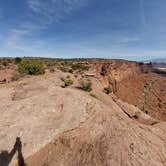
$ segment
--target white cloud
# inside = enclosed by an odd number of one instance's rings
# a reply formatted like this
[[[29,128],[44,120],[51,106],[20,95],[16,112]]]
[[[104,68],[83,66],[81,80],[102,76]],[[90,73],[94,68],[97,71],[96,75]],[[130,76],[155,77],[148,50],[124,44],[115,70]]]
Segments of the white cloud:
[[[12,28],[8,30],[7,34],[0,36],[3,38],[3,42],[0,47],[6,49],[10,48],[11,50],[13,49],[16,51],[24,51],[22,52],[37,50],[35,49],[41,48],[45,46],[47,42],[40,39],[35,39],[34,34],[38,33],[38,34],[43,30],[47,28],[51,23],[58,22],[65,18],[73,12],[80,9],[83,6],[87,4],[88,0],[26,0],[28,7],[32,11],[28,13],[29,18],[24,22],[20,22],[17,26],[13,26]],[[0,18],[1,16],[1,9],[0,7]]]
[[[4,47],[3,48],[7,49],[20,51],[24,52],[33,51],[34,49],[38,49],[42,47],[46,43],[42,40],[34,39],[29,39],[28,41],[28,36],[32,34],[31,33],[29,30],[21,29],[11,29],[6,36],[7,37],[3,37],[3,45],[0,45]]]
[[[85,5],[88,0],[26,0],[29,8],[32,12],[31,14],[30,12],[31,17],[32,18],[24,22],[21,22],[19,26],[12,28],[14,29],[9,29],[9,31],[8,35],[5,40],[4,45],[9,46],[13,48],[21,49],[26,48],[21,46],[30,36],[32,37],[34,33],[39,32],[47,28],[49,24],[50,24],[54,22],[58,22],[68,16],[68,14],[77,10],[84,5]],[[1,15],[1,11],[0,9],[0,13]]]
[[[65,18],[66,16],[72,12],[73,12],[81,7],[86,4],[87,1],[88,3],[88,0],[27,0],[28,5],[30,9],[34,12],[39,19],[41,19],[41,17],[49,24],[53,22],[58,22]]]
[[[30,32],[26,29],[11,29],[10,32],[13,36],[19,36],[28,35]]]
[[[131,37],[133,36],[130,37],[128,36],[122,36],[119,40],[118,42],[117,40],[117,43],[122,44],[127,44],[131,42],[135,42],[140,41],[140,38],[135,36]]]

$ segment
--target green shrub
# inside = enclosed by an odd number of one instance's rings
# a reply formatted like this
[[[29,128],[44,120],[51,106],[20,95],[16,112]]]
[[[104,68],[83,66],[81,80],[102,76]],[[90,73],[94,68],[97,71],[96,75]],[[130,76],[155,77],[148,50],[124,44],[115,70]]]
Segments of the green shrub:
[[[107,86],[109,87],[105,87],[103,91],[104,91],[104,93],[108,94],[112,93],[112,89],[111,86]]]
[[[44,72],[44,66],[42,62],[38,60],[33,59],[29,60],[31,59],[25,59],[23,60],[22,60],[20,64],[18,66],[18,70],[20,74],[23,74],[36,75],[44,74],[45,70]]]
[[[65,87],[70,86],[73,84],[73,80],[69,79],[65,79],[67,80],[64,80],[64,85]]]
[[[90,80],[88,80],[84,81],[86,80],[80,82],[80,87],[82,90],[90,92],[92,89],[92,82],[91,84]]]
[[[83,64],[77,63],[75,64],[74,64],[71,66],[73,70],[80,70],[84,71],[89,70],[90,66]]]
[[[2,63],[3,66],[6,67],[8,66],[8,63],[5,59]]]
[[[15,60],[15,64],[17,64],[21,63],[22,59],[20,57],[16,57]]]
[[[66,78],[61,78],[61,79],[64,83],[64,85],[62,87],[64,88],[70,86],[74,83],[73,80],[69,79],[71,78],[64,79]]]

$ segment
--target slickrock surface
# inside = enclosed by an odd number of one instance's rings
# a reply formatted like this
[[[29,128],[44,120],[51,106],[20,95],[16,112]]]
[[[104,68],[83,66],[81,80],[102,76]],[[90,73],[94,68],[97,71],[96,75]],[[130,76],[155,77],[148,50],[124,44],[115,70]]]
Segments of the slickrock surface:
[[[0,108],[1,113],[0,120],[0,151],[5,150],[10,151],[14,145],[16,137],[21,137],[23,145],[23,153],[25,158],[29,155],[37,151],[47,143],[52,140],[54,136],[64,131],[77,127],[80,123],[85,121],[89,116],[93,112],[97,110],[102,110],[100,104],[95,100],[87,94],[78,89],[74,90],[67,88],[62,88],[59,86],[63,83],[59,80],[61,75],[56,76],[52,75],[48,75],[44,76],[41,76],[24,79],[25,80],[19,82],[14,85],[4,86],[0,88],[0,99],[1,103]]]
[[[112,95],[107,95],[103,93],[103,89],[106,84],[103,83],[104,79],[108,82],[107,76],[100,76],[95,73],[84,75],[90,79],[93,84],[93,91],[89,93],[78,89],[77,85],[81,76],[76,78],[71,74],[58,71],[54,73],[47,73],[41,76],[32,76],[24,78],[18,81],[0,85],[0,152],[4,152],[9,153],[15,143],[16,137],[20,137],[22,144],[22,151],[26,164],[32,166],[42,166],[46,165],[51,166],[119,166],[166,166],[166,122],[159,121],[140,110],[133,105],[124,102]],[[61,88],[62,83],[61,78],[70,75],[75,84],[67,88]],[[10,163],[10,165],[17,165],[17,154]],[[0,153],[0,166],[4,164],[4,159]],[[138,71],[129,72],[130,77],[140,72]],[[109,77],[113,80],[113,72]],[[119,81],[123,80],[121,74]],[[101,70],[101,65],[96,70]],[[127,79],[127,73],[124,78]],[[119,76],[115,74],[117,79]]]
[[[150,166],[166,166],[166,124],[164,121],[163,123],[149,124],[145,125],[145,121],[141,123],[131,118],[115,103],[113,103],[109,106],[101,103],[102,110],[98,109],[97,111],[93,112],[91,116],[84,122],[77,127],[71,130],[62,133],[56,136],[56,138],[34,155],[33,155],[26,160],[27,164],[31,166],[43,165],[72,166],[112,166],[110,165],[119,166]],[[124,109],[128,109],[125,106]],[[147,117],[147,122],[149,121]]]

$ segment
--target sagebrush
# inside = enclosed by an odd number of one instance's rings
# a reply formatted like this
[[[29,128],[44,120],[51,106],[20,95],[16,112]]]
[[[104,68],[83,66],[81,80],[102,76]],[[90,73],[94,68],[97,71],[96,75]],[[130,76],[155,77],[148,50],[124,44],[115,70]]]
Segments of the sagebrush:
[[[31,59],[23,59],[19,65],[18,66],[18,70],[20,74],[24,74],[35,75],[45,74],[43,73],[45,72],[43,63],[39,60]]]

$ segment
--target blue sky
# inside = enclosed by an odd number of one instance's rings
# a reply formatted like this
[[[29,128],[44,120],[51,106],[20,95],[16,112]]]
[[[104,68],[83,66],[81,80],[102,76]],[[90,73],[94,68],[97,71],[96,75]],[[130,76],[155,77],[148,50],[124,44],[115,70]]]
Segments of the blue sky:
[[[100,58],[118,58],[136,60],[159,58],[166,58],[166,0],[0,0],[0,56],[33,56],[63,58],[93,57]]]

